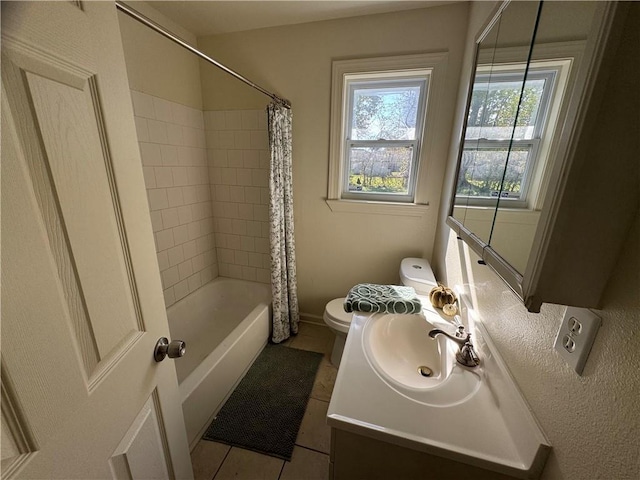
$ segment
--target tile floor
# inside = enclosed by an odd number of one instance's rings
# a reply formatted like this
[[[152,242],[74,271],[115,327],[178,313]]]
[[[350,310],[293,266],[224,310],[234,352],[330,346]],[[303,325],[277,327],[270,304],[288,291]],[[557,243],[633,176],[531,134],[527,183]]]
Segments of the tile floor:
[[[328,479],[330,436],[330,429],[326,424],[326,414],[337,373],[337,369],[329,361],[335,335],[326,327],[322,325],[300,322],[298,335],[282,343],[289,347],[324,353],[299,432],[291,461],[289,462],[269,456],[216,442],[201,440],[191,454],[195,480],[324,480]]]

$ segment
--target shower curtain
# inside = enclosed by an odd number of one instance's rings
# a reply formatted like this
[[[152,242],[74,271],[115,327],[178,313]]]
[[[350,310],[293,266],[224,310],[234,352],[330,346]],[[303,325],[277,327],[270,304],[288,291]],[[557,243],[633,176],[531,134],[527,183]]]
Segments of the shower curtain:
[[[271,158],[269,178],[270,198],[270,240],[273,319],[272,342],[280,343],[298,332],[299,312],[297,290],[293,214],[292,171],[291,110],[274,101],[267,108],[268,115],[269,141]]]

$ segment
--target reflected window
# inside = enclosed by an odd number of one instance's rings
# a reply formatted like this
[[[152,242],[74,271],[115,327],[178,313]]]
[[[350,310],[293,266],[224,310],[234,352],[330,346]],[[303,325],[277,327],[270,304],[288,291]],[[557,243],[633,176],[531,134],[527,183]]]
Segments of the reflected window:
[[[491,74],[478,73],[474,83],[470,106],[456,194],[457,201],[470,205],[493,204],[498,197],[505,207],[528,207],[533,175],[538,163],[544,162],[539,153],[560,68],[538,67],[531,63],[524,86],[521,92],[522,81],[525,73],[524,65],[520,68],[509,67],[502,69],[494,68]]]

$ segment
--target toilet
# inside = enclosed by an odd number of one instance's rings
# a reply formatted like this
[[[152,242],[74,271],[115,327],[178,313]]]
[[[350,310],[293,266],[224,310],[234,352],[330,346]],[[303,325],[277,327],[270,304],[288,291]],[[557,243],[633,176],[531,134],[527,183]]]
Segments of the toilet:
[[[331,330],[335,333],[336,337],[331,356],[331,362],[334,366],[338,367],[340,363],[352,317],[352,313],[346,313],[343,306],[345,297],[334,299],[327,303],[323,317],[324,321]],[[399,271],[400,275],[400,281],[402,285],[413,287],[419,296],[427,296],[432,288],[437,285],[435,277],[428,261],[421,258],[406,258],[402,260]],[[421,299],[423,304],[427,299]]]

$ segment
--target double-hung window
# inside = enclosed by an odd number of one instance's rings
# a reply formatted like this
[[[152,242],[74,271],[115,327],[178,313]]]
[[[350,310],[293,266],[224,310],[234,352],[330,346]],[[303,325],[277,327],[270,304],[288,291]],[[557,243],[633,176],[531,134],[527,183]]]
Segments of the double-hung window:
[[[426,164],[436,137],[439,99],[437,94],[445,87],[446,52],[334,61],[332,71],[331,138],[329,180],[327,202],[331,209],[409,215],[421,215],[427,207],[428,199],[425,186],[428,182]]]
[[[559,70],[552,68],[536,68],[533,64],[528,70],[526,80],[522,89],[524,67],[476,75],[474,83],[457,186],[457,202],[469,205],[489,205],[499,197],[502,206],[520,208],[531,207],[530,193],[537,164],[544,161],[540,154],[540,146],[543,139]]]
[[[412,202],[415,194],[416,178],[424,119],[429,76],[428,72],[394,73],[346,76],[347,99],[345,106],[342,189],[341,198],[354,199]]]

